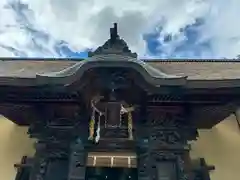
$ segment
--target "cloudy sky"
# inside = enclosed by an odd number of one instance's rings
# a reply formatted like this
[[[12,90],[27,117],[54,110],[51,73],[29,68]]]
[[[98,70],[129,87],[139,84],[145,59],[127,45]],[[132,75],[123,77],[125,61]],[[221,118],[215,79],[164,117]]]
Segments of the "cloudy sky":
[[[239,21],[240,13],[240,0],[129,0],[57,0],[0,0],[0,56],[11,57],[86,57],[86,52],[103,44],[109,35],[109,29],[114,21],[119,23],[119,32],[121,36],[129,45],[132,50],[138,53],[140,57],[157,58],[233,58],[240,54],[240,25]]]

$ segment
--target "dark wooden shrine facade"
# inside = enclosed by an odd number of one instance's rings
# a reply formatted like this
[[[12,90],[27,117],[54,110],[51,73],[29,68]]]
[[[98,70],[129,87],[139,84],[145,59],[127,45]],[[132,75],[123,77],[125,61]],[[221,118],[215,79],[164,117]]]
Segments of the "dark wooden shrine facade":
[[[190,148],[188,141],[196,140],[198,136],[197,129],[209,129],[236,111],[240,101],[240,63],[234,62],[192,62],[188,61],[182,62],[172,61],[145,62],[136,58],[136,54],[131,52],[124,41],[116,34],[116,26],[111,32],[111,38],[101,47],[91,54],[89,58],[78,62],[69,60],[41,61],[26,61],[22,60],[14,61],[0,61],[0,113],[20,126],[29,126],[29,136],[37,139],[35,157],[24,157],[21,163],[16,165],[18,170],[17,180],[84,180],[87,166],[125,166],[138,168],[138,180],[210,180],[208,172],[214,168],[207,166],[203,158],[198,161],[191,160],[189,154]],[[88,141],[90,115],[91,117],[91,99],[97,95],[104,96],[104,104],[124,102],[135,107],[133,114],[133,139],[127,139],[127,125],[123,125],[119,128],[114,126],[110,130],[101,124],[102,135],[97,145]],[[109,153],[109,158],[98,155],[102,153]],[[225,67],[229,73],[224,72]]]

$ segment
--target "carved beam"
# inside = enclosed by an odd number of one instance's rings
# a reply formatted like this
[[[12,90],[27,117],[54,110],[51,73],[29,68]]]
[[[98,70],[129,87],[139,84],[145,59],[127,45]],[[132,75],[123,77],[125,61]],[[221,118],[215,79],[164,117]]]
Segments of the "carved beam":
[[[117,139],[119,140],[111,139],[101,139],[98,144],[90,144],[90,143],[86,145],[86,149],[87,147],[88,151],[101,152],[111,151],[116,152],[122,152],[131,151],[135,150],[136,146],[135,142],[131,140],[125,139]]]

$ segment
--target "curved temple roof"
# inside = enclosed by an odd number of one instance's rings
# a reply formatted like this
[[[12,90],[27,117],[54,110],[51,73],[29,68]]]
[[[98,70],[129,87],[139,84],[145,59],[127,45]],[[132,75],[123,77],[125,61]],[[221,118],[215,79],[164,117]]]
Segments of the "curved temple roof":
[[[155,86],[168,85],[184,85],[186,82],[186,77],[174,75],[167,74],[163,72],[159,69],[157,69],[150,65],[144,62],[128,56],[115,54],[109,54],[105,55],[95,55],[91,57],[86,60],[81,61],[73,65],[58,72],[46,73],[41,74],[37,74],[37,78],[40,83],[48,82],[52,84],[70,84],[80,79],[84,72],[92,68],[101,67],[122,67],[131,68],[139,72],[145,79],[149,83]]]
[[[110,38],[103,45],[98,48],[93,52],[89,53],[90,57],[86,60],[76,63],[76,64],[61,71],[52,73],[38,74],[37,77],[38,81],[41,84],[45,83],[58,84],[71,84],[81,78],[84,72],[92,68],[101,67],[120,67],[131,68],[139,72],[145,79],[148,83],[154,86],[158,87],[162,85],[184,85],[186,82],[186,78],[184,77],[174,75],[170,75],[163,72],[142,61],[137,60],[137,53],[132,53],[127,44],[124,40],[119,37],[117,30],[117,25],[118,24],[114,23],[114,27],[110,29]]]

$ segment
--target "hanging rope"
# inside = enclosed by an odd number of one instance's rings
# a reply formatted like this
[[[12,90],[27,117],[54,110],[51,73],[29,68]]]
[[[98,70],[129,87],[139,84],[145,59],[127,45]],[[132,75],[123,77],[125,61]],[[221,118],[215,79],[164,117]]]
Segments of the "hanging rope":
[[[89,124],[89,138],[87,139],[92,140],[93,140],[94,136],[93,138],[94,135],[94,131],[95,121],[95,113],[96,113],[94,109],[93,109],[91,117]]]
[[[96,113],[98,113],[97,131],[96,132],[95,142],[98,142],[100,138],[100,123],[101,117],[103,114],[104,113],[100,111],[96,106],[96,105],[100,100],[103,97],[95,97],[91,102],[92,111],[92,115],[89,125],[89,140],[94,140],[94,132],[96,131],[94,131],[96,120]]]
[[[98,119],[98,124],[96,134],[95,143],[98,143],[100,139],[100,133],[101,127],[100,129],[101,121],[102,113],[100,113]]]
[[[133,134],[132,127],[133,129],[132,120],[133,122],[132,117],[132,113],[130,112],[128,112],[128,137],[131,141],[133,138]]]
[[[99,110],[96,106],[96,104],[100,101],[101,97],[95,97],[91,102],[92,111],[92,115],[89,124],[89,140],[93,140],[96,142],[94,143],[98,143],[100,139],[101,122],[101,118],[104,113]],[[132,111],[134,111],[134,107],[130,107],[126,108],[122,105],[121,106],[121,110],[120,115],[127,114],[128,120],[128,137],[131,141],[133,138],[133,124]],[[96,134],[95,140],[94,137],[95,128],[96,120],[96,113],[98,114],[98,118]]]
[[[124,108],[122,104],[121,109],[121,115],[125,114],[126,113],[127,113],[128,119],[128,137],[131,141],[133,138],[133,130],[132,132],[133,128],[133,122],[132,115],[132,111],[134,111],[134,107]]]

